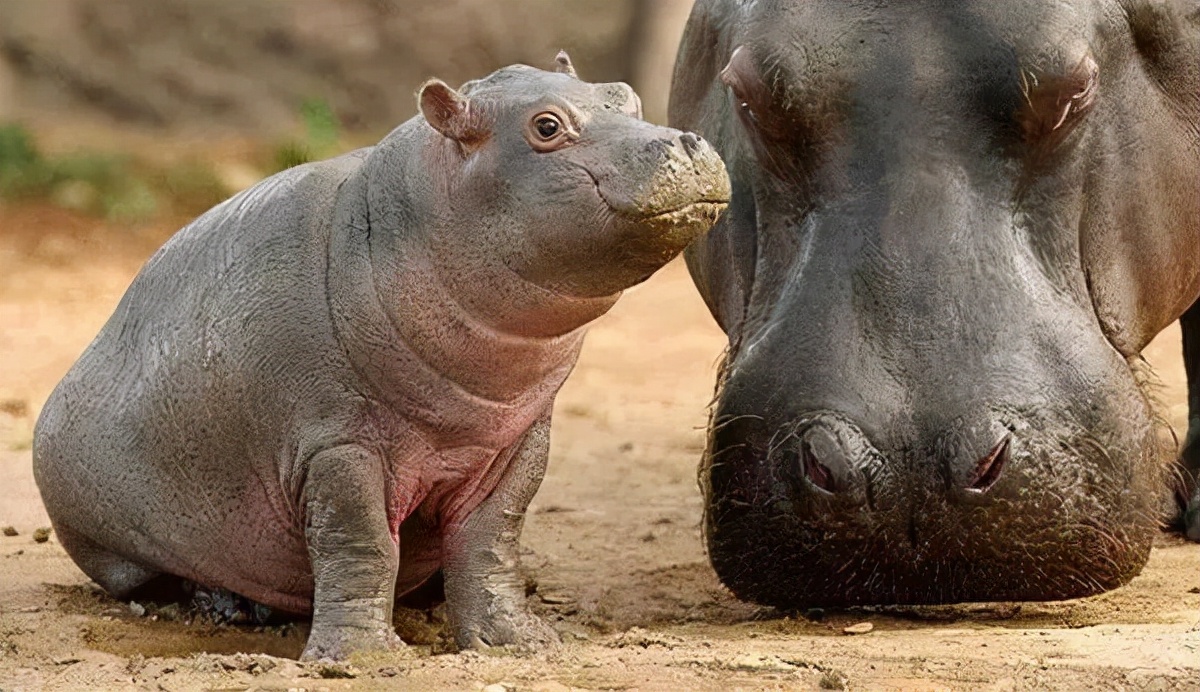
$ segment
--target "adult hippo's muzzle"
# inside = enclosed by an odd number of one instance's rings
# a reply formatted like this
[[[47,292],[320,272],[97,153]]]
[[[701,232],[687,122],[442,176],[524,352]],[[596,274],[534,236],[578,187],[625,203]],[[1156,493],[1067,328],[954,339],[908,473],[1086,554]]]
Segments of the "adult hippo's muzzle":
[[[1094,2],[841,3],[831,0],[791,3],[700,0],[694,8],[678,59],[670,110],[672,124],[712,139],[729,168],[733,200],[718,225],[686,252],[693,279],[729,339],[700,476],[706,499],[705,529],[711,560],[723,582],[740,597],[783,607],[1067,598],[1108,590],[1131,579],[1146,562],[1172,476],[1192,506],[1180,514],[1200,536],[1200,498],[1194,481],[1200,461],[1200,194],[1199,22],[1186,3]],[[1171,470],[1172,446],[1140,386],[1140,352],[1156,333],[1182,316],[1189,369],[1193,431],[1179,467]]]
[[[783,607],[1064,598],[1087,595],[1115,587],[1135,575],[1146,560],[1155,528],[1162,453],[1149,418],[1135,407],[1128,426],[1087,426],[1071,413],[1056,412],[1047,400],[1021,406],[997,406],[986,414],[954,416],[941,406],[920,407],[946,412],[940,425],[923,425],[896,412],[884,418],[877,409],[848,414],[844,399],[840,408],[763,416],[762,396],[788,381],[777,372],[758,372],[735,360],[723,386],[700,476],[708,502],[705,527],[710,557],[723,582],[740,597]],[[921,430],[925,426],[942,432],[922,441]],[[1095,411],[1097,419],[1116,411]],[[886,394],[877,404],[886,409]]]

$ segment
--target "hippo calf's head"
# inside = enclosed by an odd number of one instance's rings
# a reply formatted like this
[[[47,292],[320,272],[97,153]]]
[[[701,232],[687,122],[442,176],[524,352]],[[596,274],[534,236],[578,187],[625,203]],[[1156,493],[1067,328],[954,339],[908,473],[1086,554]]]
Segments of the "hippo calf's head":
[[[733,180],[733,202],[716,229],[688,252],[689,268],[730,341],[700,478],[707,495],[706,530],[711,559],[723,581],[741,597],[783,606],[1064,598],[1099,592],[1129,580],[1145,563],[1159,516],[1169,453],[1130,364],[1154,334],[1182,314],[1200,293],[1200,135],[1200,31],[1194,3],[1097,2],[799,3],[701,0],[694,10],[679,58],[671,107],[672,124],[695,129],[717,142]]]
[[[557,73],[524,66],[507,67],[456,91],[436,80],[425,84],[418,99],[428,123],[454,144],[449,155],[458,159],[453,166],[441,166],[453,188],[445,215],[461,218],[463,227],[487,229],[486,237],[469,240],[487,245],[510,269],[533,284],[559,294],[583,298],[610,296],[645,279],[711,227],[729,200],[729,182],[722,161],[711,145],[695,135],[641,121],[641,103],[634,91],[623,83],[593,84],[579,80],[565,53],[560,53]]]

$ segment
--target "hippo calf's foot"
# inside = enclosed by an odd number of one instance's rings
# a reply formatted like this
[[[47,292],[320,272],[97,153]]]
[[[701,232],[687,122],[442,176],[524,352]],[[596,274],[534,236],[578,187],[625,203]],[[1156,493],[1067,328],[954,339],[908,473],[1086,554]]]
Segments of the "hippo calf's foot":
[[[493,494],[476,508],[462,525],[450,533],[444,545],[447,556],[445,587],[455,641],[460,649],[482,649],[508,645],[520,651],[529,651],[559,642],[559,636],[550,626],[527,610],[524,583],[519,573],[519,537],[522,531],[525,512],[544,474],[548,458],[550,418],[545,415],[529,429],[516,451],[512,462]]]
[[[383,603],[370,603],[368,599],[358,599],[344,604],[345,608],[332,613],[333,608],[327,608],[320,618],[315,617],[305,648],[300,658],[307,661],[323,660],[344,661],[353,653],[391,651],[406,648],[405,644],[388,623],[368,620],[360,617],[359,612],[364,609],[382,613]]]
[[[484,651],[492,648],[503,647],[522,653],[529,653],[559,644],[561,639],[557,631],[544,621],[521,606],[517,608],[502,607],[496,611],[490,611],[488,616],[471,625],[462,626],[455,633],[455,642],[460,650],[469,650]]]

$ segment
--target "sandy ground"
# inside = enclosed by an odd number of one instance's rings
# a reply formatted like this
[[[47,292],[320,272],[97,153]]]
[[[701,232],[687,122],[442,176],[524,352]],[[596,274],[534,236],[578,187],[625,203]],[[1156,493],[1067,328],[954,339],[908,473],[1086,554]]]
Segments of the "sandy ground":
[[[663,690],[804,689],[1200,689],[1200,547],[1163,535],[1142,575],[1124,588],[1092,599],[1051,603],[985,604],[826,613],[817,621],[737,602],[720,586],[704,556],[699,527],[702,502],[694,479],[714,372],[723,341],[678,262],[635,291],[594,327],[578,367],[557,400],[550,472],[538,495],[525,531],[526,563],[538,585],[530,603],[559,629],[566,643],[557,650],[529,657],[445,653],[437,634],[441,612],[400,612],[397,625],[412,645],[400,653],[335,667],[296,663],[308,625],[261,628],[210,625],[152,606],[146,611],[107,598],[78,571],[55,540],[34,542],[34,529],[49,525],[31,476],[29,446],[33,420],[49,390],[101,326],[146,255],[163,237],[163,228],[115,229],[50,210],[0,208],[0,526],[12,525],[19,535],[0,538],[0,689],[365,689],[562,690],[570,688]],[[1161,374],[1163,411],[1180,432],[1185,419],[1183,371],[1178,356],[1178,332],[1171,329],[1146,354]],[[874,626],[867,634],[848,635],[843,629],[863,622]]]

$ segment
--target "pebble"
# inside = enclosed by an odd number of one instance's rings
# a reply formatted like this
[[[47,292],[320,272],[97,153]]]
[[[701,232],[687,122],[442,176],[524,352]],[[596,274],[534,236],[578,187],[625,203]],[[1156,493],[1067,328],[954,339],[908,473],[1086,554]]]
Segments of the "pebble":
[[[46,527],[36,529],[33,533],[33,540],[38,543],[44,543],[48,541],[51,533],[51,528]]]
[[[869,622],[862,622],[843,628],[843,633],[853,635],[870,633],[874,628],[873,624]]]
[[[8,525],[0,529],[4,536],[11,537],[17,536],[20,534],[14,526]]]
[[[146,615],[146,610],[144,606],[132,600],[129,604],[129,609],[132,614],[136,617],[142,617]]]

